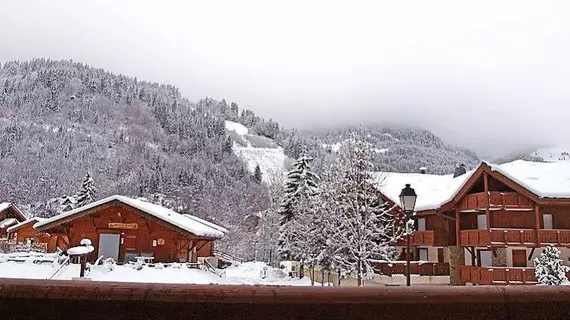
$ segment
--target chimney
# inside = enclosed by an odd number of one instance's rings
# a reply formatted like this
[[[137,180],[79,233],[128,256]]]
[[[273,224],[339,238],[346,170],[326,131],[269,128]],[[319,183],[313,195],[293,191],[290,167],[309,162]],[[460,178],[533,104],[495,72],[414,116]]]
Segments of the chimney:
[[[464,164],[460,164],[455,167],[454,175],[453,177],[455,178],[460,176],[466,173],[465,165]]]
[[[419,170],[420,174],[426,174],[427,172],[427,168],[425,167],[420,167]]]

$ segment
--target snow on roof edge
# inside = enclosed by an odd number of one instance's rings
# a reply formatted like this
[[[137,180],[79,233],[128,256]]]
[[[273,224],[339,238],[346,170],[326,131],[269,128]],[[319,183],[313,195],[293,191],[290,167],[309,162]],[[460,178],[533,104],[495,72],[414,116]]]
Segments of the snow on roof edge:
[[[35,227],[35,223],[45,220],[44,218],[34,217],[29,219],[28,219],[10,227],[7,230],[7,232],[11,232],[20,228],[26,225],[32,223],[30,222],[35,222],[34,225]]]
[[[34,228],[40,228],[55,222],[61,220],[71,217],[74,215],[110,202],[115,200],[131,206],[168,223],[198,236],[202,236],[220,238],[224,236],[226,232],[223,232],[217,228],[226,229],[219,226],[215,228],[212,223],[207,224],[201,221],[190,219],[181,214],[167,208],[148,202],[119,195],[114,195],[89,204],[82,207],[71,210],[39,222],[34,225]],[[197,223],[200,225],[185,223],[186,220]]]

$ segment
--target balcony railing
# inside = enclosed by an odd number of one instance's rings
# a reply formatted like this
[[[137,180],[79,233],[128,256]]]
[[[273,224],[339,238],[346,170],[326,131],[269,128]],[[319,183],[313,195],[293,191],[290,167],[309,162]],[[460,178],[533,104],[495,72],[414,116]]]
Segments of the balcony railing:
[[[449,263],[421,262],[416,261],[412,261],[410,265],[410,274],[414,274],[430,276],[445,276],[450,274]],[[406,264],[402,261],[397,261],[393,262],[370,262],[375,271],[375,273],[390,276],[394,274],[406,274]]]
[[[460,230],[460,241],[459,246],[487,246],[491,244],[490,233],[486,230]]]
[[[570,230],[541,230],[540,233],[540,240],[541,244],[567,245],[570,244]]]
[[[461,281],[469,283],[485,285],[497,285],[504,284],[508,285],[521,284],[533,285],[536,284],[536,280],[534,272],[534,268],[497,267],[486,267],[460,266],[460,275]]]
[[[410,241],[410,245],[416,246],[420,245],[421,246],[444,246],[449,244],[448,238],[448,234],[444,232],[440,232],[433,230],[428,230],[426,231],[414,231],[411,235]],[[406,238],[405,236],[397,241],[396,245],[401,246],[406,246]]]
[[[501,244],[505,245],[512,244],[537,244],[536,230],[532,229],[491,229],[491,231],[483,230],[460,230],[460,246],[488,246],[494,244]],[[569,232],[568,236],[570,241],[570,230],[566,230]]]
[[[508,192],[489,192],[489,207],[492,208],[517,209],[526,209],[530,210],[534,208],[533,203],[528,199],[516,193]],[[466,195],[459,204],[459,211],[477,211],[486,209],[487,205],[487,195],[483,192]]]

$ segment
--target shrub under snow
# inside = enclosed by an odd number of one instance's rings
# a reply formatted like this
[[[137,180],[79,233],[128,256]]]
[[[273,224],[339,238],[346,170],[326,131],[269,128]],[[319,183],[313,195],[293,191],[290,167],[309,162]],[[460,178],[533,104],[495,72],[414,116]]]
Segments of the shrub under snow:
[[[541,253],[540,257],[534,260],[535,268],[535,275],[538,283],[544,285],[570,285],[566,274],[570,269],[569,267],[562,264],[562,259],[560,259],[560,251],[555,247],[550,245]]]

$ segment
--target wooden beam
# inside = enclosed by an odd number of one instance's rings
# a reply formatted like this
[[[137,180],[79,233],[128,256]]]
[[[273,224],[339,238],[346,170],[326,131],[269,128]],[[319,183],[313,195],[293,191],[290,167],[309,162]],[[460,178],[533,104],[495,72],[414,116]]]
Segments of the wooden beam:
[[[535,205],[535,214],[536,240],[537,246],[540,247],[540,238],[541,234],[540,229],[541,229],[540,224],[540,214],[541,216],[540,207],[537,205]]]
[[[456,245],[459,246],[460,246],[460,214],[459,209],[457,206],[455,210],[455,214],[456,220],[455,218],[456,232]]]
[[[488,173],[484,172],[483,176],[484,184],[484,189],[486,202],[486,206],[485,210],[486,214],[486,224],[487,230],[490,235],[490,199],[489,192],[488,177]]]

